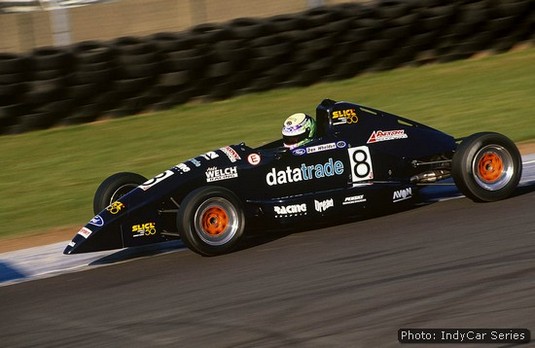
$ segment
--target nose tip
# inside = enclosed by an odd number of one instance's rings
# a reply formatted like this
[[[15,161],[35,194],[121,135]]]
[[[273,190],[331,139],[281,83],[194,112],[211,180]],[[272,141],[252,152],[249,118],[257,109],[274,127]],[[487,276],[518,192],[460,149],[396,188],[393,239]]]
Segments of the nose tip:
[[[74,242],[70,242],[65,248],[63,252],[64,255],[68,255],[72,254],[75,248],[73,247],[75,246]]]

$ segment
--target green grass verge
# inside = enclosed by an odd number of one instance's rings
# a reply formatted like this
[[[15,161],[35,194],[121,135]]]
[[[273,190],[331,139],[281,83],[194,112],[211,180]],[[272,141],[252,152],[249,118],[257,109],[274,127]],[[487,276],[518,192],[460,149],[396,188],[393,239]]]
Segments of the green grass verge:
[[[134,171],[150,177],[192,156],[228,144],[244,141],[253,147],[279,137],[281,125],[286,116],[294,112],[307,112],[314,115],[315,106],[325,97],[356,102],[411,118],[456,136],[461,136],[480,131],[498,131],[519,142],[535,138],[535,48],[456,63],[431,65],[363,75],[344,81],[318,84],[308,88],[279,90],[243,96],[210,104],[188,104],[168,111],[12,136],[0,136],[0,196],[0,237],[44,231],[55,227],[85,224],[92,216],[92,198],[95,189],[104,178],[117,171]]]

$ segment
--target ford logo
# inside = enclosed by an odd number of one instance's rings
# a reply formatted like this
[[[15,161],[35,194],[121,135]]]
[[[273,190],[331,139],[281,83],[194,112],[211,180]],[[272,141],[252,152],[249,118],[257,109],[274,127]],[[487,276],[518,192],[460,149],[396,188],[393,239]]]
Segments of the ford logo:
[[[300,156],[306,154],[306,150],[302,148],[298,148],[300,149],[296,149],[292,151],[293,154],[297,156]]]
[[[103,218],[99,215],[97,215],[91,219],[89,223],[93,225],[98,227],[102,227],[104,223],[104,222]]]

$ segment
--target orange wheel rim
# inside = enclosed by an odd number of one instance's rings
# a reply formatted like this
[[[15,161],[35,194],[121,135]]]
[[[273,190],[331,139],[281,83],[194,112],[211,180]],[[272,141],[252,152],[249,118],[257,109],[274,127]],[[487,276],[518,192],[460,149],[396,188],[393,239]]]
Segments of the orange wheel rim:
[[[497,191],[502,189],[508,185],[515,177],[519,179],[518,174],[519,174],[516,163],[516,159],[514,159],[512,154],[509,150],[502,146],[497,144],[489,144],[480,149],[474,156],[471,166],[471,171],[475,183],[482,189],[490,191]]]
[[[216,197],[208,198],[198,206],[193,217],[193,225],[194,231],[201,242],[214,247],[218,247],[224,245],[233,239],[241,228],[241,223],[239,211],[233,203],[224,197]]]
[[[501,156],[496,153],[492,152],[485,153],[480,159],[477,166],[478,170],[478,174],[482,180],[491,183],[497,181],[502,175],[504,170],[504,166],[503,161]]]
[[[205,232],[211,235],[218,235],[224,232],[228,226],[229,220],[228,214],[225,210],[220,207],[211,207],[204,212],[201,219],[202,227]]]

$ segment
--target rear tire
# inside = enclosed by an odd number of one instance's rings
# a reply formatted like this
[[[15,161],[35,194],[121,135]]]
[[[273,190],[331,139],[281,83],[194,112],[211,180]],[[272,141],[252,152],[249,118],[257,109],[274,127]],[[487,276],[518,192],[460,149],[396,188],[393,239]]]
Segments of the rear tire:
[[[177,217],[177,226],[183,242],[193,251],[204,256],[213,256],[227,253],[234,249],[244,233],[245,219],[241,203],[234,193],[227,189],[221,187],[207,186],[196,189],[186,196],[182,202]]]
[[[147,181],[147,179],[141,175],[129,172],[120,172],[110,176],[100,184],[95,193],[93,203],[93,208],[95,215],[102,211],[112,203],[118,200],[123,196],[141,184]]]
[[[458,147],[453,157],[452,174],[456,185],[463,194],[475,201],[484,202],[496,201],[509,197],[515,190],[520,180],[522,168],[522,161],[521,156],[515,144],[508,138],[501,134],[489,132],[483,132],[474,134],[464,139]]]

